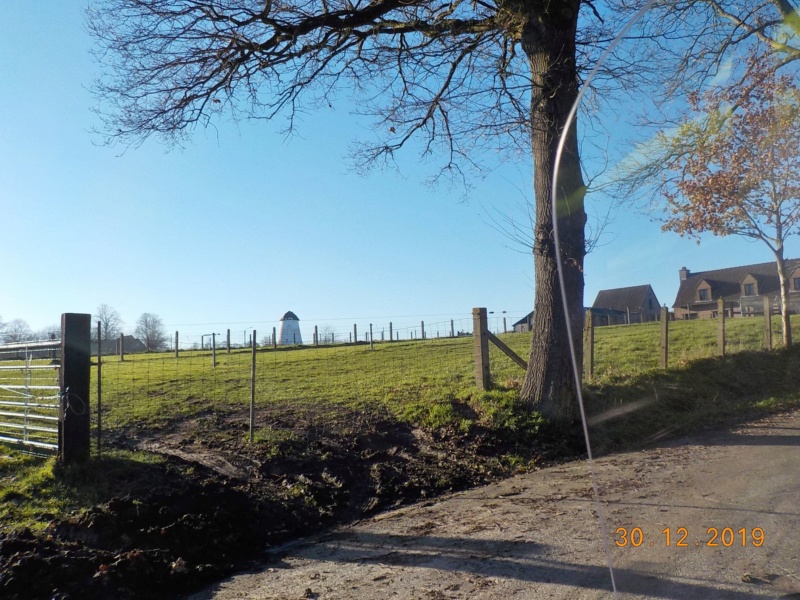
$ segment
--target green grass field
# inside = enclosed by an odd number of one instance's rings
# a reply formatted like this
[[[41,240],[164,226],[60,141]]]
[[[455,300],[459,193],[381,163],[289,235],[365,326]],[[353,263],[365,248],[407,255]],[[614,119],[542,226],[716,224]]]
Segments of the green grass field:
[[[479,393],[475,387],[472,338],[462,337],[400,342],[355,345],[290,349],[259,349],[256,354],[256,382],[255,403],[257,408],[283,406],[296,411],[300,407],[312,407],[316,413],[324,413],[325,407],[388,411],[397,418],[431,428],[455,423],[464,427],[465,414],[457,406],[468,403],[479,416],[489,410],[499,395]],[[172,353],[128,355],[122,363],[115,357],[105,358],[102,369],[103,426],[109,428],[162,426],[177,419],[212,413],[228,414],[247,410],[250,399],[251,351],[235,350],[230,353],[217,352],[217,366],[213,369],[210,351],[182,351],[177,360]],[[601,327],[595,329],[595,374],[590,389],[658,372],[659,323]],[[716,356],[716,321],[670,322],[670,368],[680,370],[696,360]],[[730,355],[760,349],[763,333],[762,319],[728,319],[727,350]],[[499,392],[513,397],[525,373],[493,345],[490,350],[492,379]],[[524,359],[528,359],[529,334],[505,334],[499,337]],[[775,320],[776,341],[780,324]],[[796,318],[793,325],[800,326],[800,318]]]

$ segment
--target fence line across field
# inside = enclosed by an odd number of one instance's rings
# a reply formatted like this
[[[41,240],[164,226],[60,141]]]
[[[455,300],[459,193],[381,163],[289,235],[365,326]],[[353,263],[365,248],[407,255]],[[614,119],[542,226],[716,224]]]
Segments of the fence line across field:
[[[187,419],[202,423],[202,427],[240,430],[251,441],[264,434],[265,420],[306,419],[335,418],[344,408],[351,414],[390,410],[401,417],[408,411],[445,411],[468,402],[481,390],[518,388],[524,379],[531,333],[503,333],[502,317],[491,318],[485,309],[475,309],[469,319],[462,317],[418,324],[420,336],[399,340],[379,337],[379,331],[397,333],[394,321],[362,328],[356,323],[350,335],[364,337],[356,342],[325,344],[318,328],[307,345],[260,344],[256,329],[242,333],[249,345],[233,344],[228,328],[194,336],[175,332],[174,347],[165,352],[113,356],[98,354],[93,372],[96,403],[89,405],[89,358],[64,352],[69,347],[89,346],[89,316],[83,314],[77,343],[67,344],[61,340],[0,346],[0,425],[0,441],[59,448],[60,453],[82,458],[88,450],[89,413],[96,431],[98,453],[108,435],[128,434],[154,436],[179,427]],[[773,316],[767,304],[763,328],[755,318],[726,318],[723,309],[715,321],[671,321],[665,307],[660,322],[596,327],[590,313],[586,317],[583,378],[590,383],[605,375],[631,374],[682,365],[693,359],[772,347]],[[65,363],[87,371],[86,383],[69,383],[63,372]],[[333,338],[345,339],[341,327]],[[99,354],[103,344],[94,346]]]

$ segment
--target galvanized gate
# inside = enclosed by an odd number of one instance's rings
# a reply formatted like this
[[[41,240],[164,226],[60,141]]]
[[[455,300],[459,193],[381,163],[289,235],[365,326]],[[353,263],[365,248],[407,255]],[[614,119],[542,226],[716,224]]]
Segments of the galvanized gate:
[[[16,445],[39,452],[57,453],[59,448],[59,431],[61,396],[61,388],[59,382],[61,339],[42,342],[28,342],[0,345],[0,441]]]

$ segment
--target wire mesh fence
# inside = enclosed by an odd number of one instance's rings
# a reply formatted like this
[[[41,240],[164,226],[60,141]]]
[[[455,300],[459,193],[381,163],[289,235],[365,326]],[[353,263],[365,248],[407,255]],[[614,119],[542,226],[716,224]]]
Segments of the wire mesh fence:
[[[652,323],[596,327],[594,333],[594,376],[601,379],[605,376],[629,376],[658,368],[659,364],[660,323]],[[720,356],[719,331],[719,319],[673,320],[669,324],[669,352],[668,367],[682,367],[695,360]],[[724,320],[725,354],[760,351],[765,348],[765,319],[760,318],[729,318]],[[780,316],[772,316],[772,347],[780,347]],[[791,326],[795,336],[800,328],[800,315],[791,315]]]
[[[153,432],[178,432],[187,423],[193,424],[192,431],[220,428],[247,435],[250,410],[254,411],[253,429],[258,436],[262,423],[258,415],[282,415],[284,419],[314,420],[320,428],[344,414],[365,416],[387,410],[397,418],[420,422],[422,414],[432,414],[457,402],[467,402],[479,392],[476,386],[472,316],[462,315],[455,318],[397,327],[392,323],[333,328],[308,326],[301,333],[304,344],[280,344],[271,326],[263,336],[259,330],[186,335],[179,333],[165,351],[103,358],[101,428],[110,435],[148,436]],[[659,367],[659,322],[595,328],[594,379],[640,373]],[[670,366],[681,366],[693,360],[718,355],[716,320],[670,323]],[[760,349],[763,345],[763,324],[761,319],[729,319],[726,324],[728,353]],[[493,344],[489,344],[491,385],[507,391],[521,387],[526,371]],[[531,339],[528,332],[515,333],[508,317],[488,315],[489,330],[519,356],[528,360]],[[792,321],[800,326],[800,316]]]
[[[284,413],[288,418],[309,419],[313,415],[320,423],[338,418],[343,412],[366,415],[387,410],[398,418],[417,419],[419,411],[436,411],[436,406],[449,406],[452,401],[469,397],[475,391],[471,314],[455,318],[397,327],[393,323],[349,328],[309,327],[301,332],[303,344],[280,344],[279,328],[267,328],[267,335],[258,330],[192,335],[177,333],[178,346],[159,352],[104,356],[102,368],[102,431],[110,435],[146,436],[153,431],[174,431],[189,423],[230,429],[233,422],[240,429],[246,426],[252,398],[256,416],[254,426],[258,435],[261,412]],[[491,324],[502,334],[502,318]],[[509,368],[499,359],[496,366],[502,373]]]

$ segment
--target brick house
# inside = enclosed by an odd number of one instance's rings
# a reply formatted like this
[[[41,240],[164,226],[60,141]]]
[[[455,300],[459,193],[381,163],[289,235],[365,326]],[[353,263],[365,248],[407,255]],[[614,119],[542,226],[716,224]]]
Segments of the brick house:
[[[780,285],[775,261],[693,273],[685,267],[679,270],[680,286],[673,306],[675,319],[717,318],[718,314],[718,299],[723,298],[726,316],[733,317],[763,315],[764,296],[770,298],[773,313],[780,313]],[[800,259],[787,259],[786,263],[789,286],[789,300],[788,307],[790,313],[800,313]]]
[[[629,287],[603,290],[599,292],[591,308],[594,326],[613,325],[631,323],[640,323],[660,320],[660,304],[651,286],[648,284]]]

